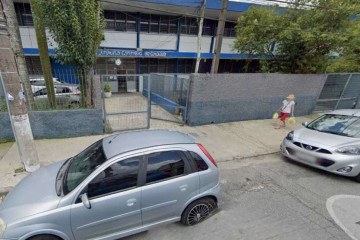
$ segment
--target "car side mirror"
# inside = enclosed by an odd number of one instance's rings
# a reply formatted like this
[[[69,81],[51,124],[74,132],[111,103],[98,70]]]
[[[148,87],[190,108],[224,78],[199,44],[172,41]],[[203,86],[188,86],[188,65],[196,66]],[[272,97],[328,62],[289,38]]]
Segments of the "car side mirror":
[[[81,195],[81,200],[84,205],[87,209],[90,209],[91,207],[91,205],[87,195],[87,193],[85,193]]]
[[[302,126],[306,127],[308,124],[308,122],[302,122]]]

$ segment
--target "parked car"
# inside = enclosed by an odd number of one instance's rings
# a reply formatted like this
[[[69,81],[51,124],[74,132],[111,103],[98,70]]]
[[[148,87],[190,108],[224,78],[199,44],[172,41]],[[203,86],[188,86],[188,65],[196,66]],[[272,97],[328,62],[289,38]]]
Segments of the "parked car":
[[[43,86],[45,85],[45,81],[43,77],[31,78],[30,76],[30,84],[32,85],[39,86]],[[58,80],[60,79],[56,78],[53,78],[53,83],[56,84],[61,84],[64,83]]]
[[[80,92],[76,89],[72,89],[69,87],[65,85],[61,85],[61,86],[57,85],[56,87],[55,85],[55,95],[56,103],[62,105],[72,105],[76,104],[76,105],[80,103]],[[47,90],[45,86],[37,86],[37,91],[34,92],[34,99],[37,104],[42,103],[42,102],[47,103]]]
[[[197,144],[195,140],[189,136],[179,132],[163,130],[129,132],[113,135],[96,142],[74,157],[39,169],[22,180],[6,197],[0,207],[0,239],[45,239],[49,240],[62,239],[116,239],[150,229],[163,224],[180,221],[186,225],[193,225],[202,221],[210,215],[217,206],[219,199],[219,174],[216,162],[201,144]]]
[[[298,130],[292,131],[286,136],[281,145],[281,153],[288,158],[304,164],[343,176],[353,177],[356,181],[360,182],[360,110],[347,109],[349,110],[337,110],[321,116],[315,120],[309,123],[303,123],[304,127]]]
[[[77,94],[80,93],[79,86],[78,84],[74,84],[66,83],[59,81],[59,79],[55,78],[53,78],[53,81],[54,87],[66,87],[70,89],[73,92]],[[30,82],[32,90],[33,93],[38,92],[36,91],[43,89],[41,88],[45,87],[45,82],[44,78],[32,78],[34,79],[30,79]]]

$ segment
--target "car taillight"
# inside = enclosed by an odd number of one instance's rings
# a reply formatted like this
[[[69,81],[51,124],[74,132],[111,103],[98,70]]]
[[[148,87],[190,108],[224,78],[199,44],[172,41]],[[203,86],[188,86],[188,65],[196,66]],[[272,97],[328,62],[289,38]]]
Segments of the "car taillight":
[[[198,146],[207,157],[213,164],[214,166],[218,167],[218,166],[214,159],[210,154],[205,148],[202,144],[197,144]]]

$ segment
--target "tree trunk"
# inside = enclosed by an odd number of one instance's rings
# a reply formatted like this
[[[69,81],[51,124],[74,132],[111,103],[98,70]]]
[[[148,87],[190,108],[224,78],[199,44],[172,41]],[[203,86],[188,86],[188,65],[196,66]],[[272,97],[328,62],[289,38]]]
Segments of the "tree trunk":
[[[23,48],[20,36],[20,33],[18,24],[14,7],[13,1],[9,1],[8,7],[7,18],[8,31],[10,32],[11,45],[14,52],[15,57],[17,64],[23,88],[27,101],[27,105],[29,109],[37,110],[36,108],[32,91],[26,64],[25,57],[23,53]]]
[[[94,97],[95,93],[94,86],[93,80],[94,82],[94,75],[92,67],[85,72],[86,74],[86,79],[87,85],[86,83],[87,88],[86,93],[87,91],[86,100],[86,106],[91,108],[94,107]]]
[[[47,96],[49,104],[51,108],[55,108],[56,106],[54,85],[50,59],[48,52],[48,48],[46,34],[45,27],[42,21],[42,15],[37,0],[31,0],[30,2],[32,11],[35,30],[38,46],[41,64],[42,70],[44,77],[45,84],[47,91]]]

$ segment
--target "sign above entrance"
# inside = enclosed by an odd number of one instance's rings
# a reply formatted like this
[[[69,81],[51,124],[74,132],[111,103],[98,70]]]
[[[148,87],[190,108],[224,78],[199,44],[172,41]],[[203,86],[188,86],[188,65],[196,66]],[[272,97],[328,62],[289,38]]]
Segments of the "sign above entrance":
[[[165,51],[143,51],[129,50],[109,49],[99,49],[101,50],[97,50],[97,56],[112,56],[131,57],[165,57],[167,56],[167,52]]]

